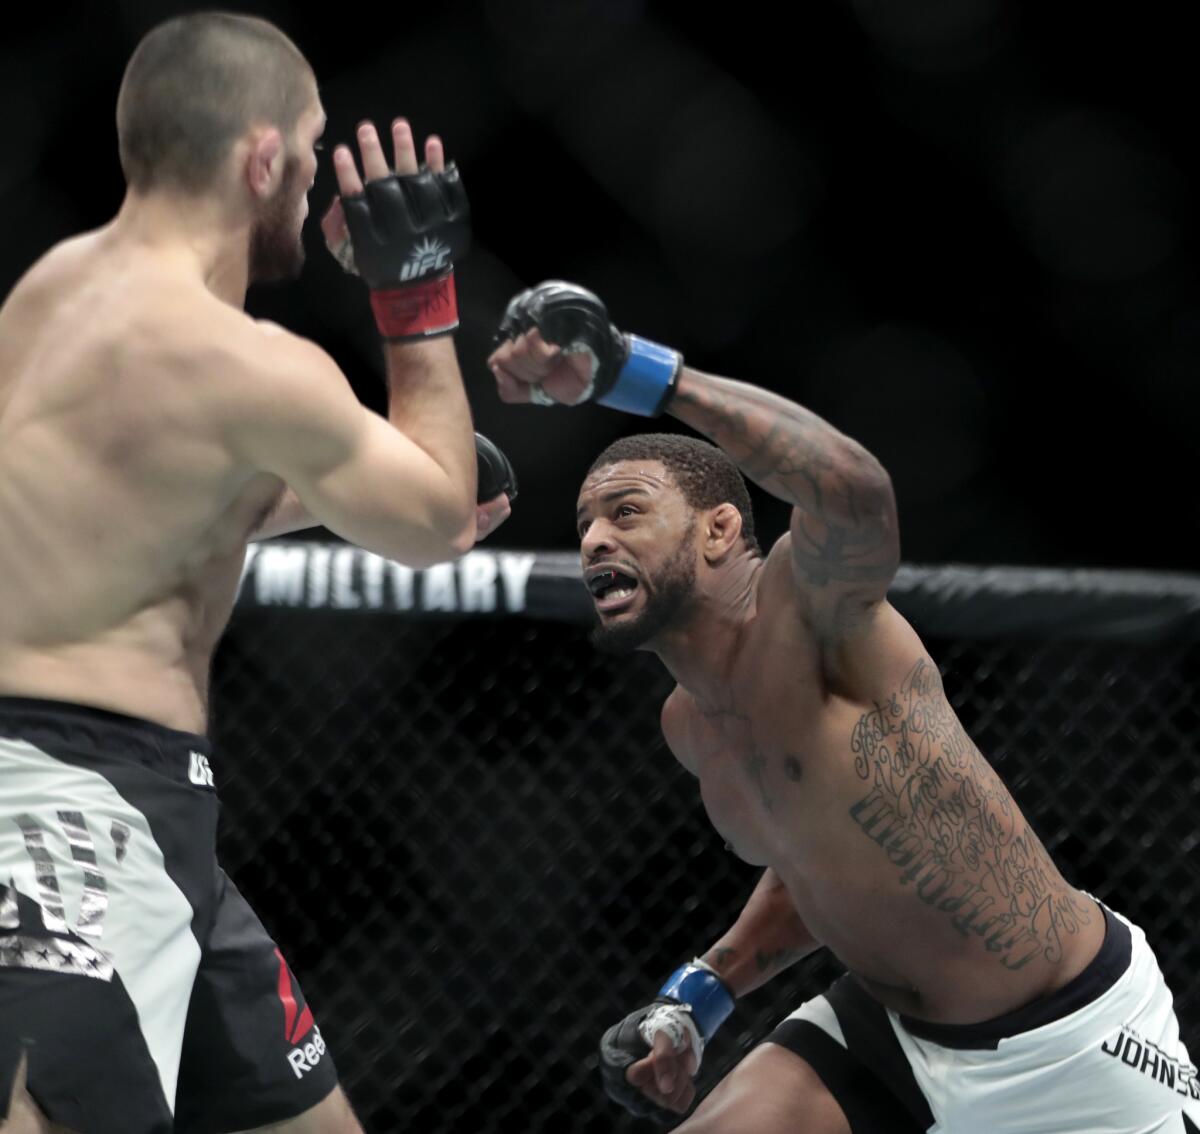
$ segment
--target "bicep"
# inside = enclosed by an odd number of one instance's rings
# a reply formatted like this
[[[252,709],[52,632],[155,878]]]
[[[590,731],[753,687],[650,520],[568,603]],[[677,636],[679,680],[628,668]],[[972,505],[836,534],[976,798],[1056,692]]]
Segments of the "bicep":
[[[785,546],[797,595],[821,639],[835,639],[857,631],[885,599],[899,563],[899,544],[895,521],[879,523],[880,506],[870,523],[835,522],[800,507],[793,507],[788,532],[780,542]]]
[[[316,522],[368,550],[420,566],[451,557],[442,531],[448,486],[446,474],[429,455],[388,422],[361,405],[336,365],[318,350],[292,350],[287,372],[278,372],[242,401],[232,430],[238,450],[255,469],[279,476],[293,491]]]
[[[433,524],[431,493],[424,491],[429,483],[445,476],[432,458],[382,418],[358,405],[337,418],[331,413],[307,439],[298,432],[291,445],[282,447],[273,471],[286,481],[315,519],[350,541],[372,548],[381,539],[383,526],[415,525],[425,529]]]
[[[852,589],[881,598],[889,586],[899,562],[899,540],[889,488],[876,501],[864,493],[858,503],[863,515],[837,519],[800,507],[793,507],[789,527],[792,562],[799,581],[817,590],[828,588]]]
[[[804,628],[804,636],[811,642],[812,656],[830,689],[853,700],[863,696],[869,701],[882,682],[886,684],[924,650],[918,637],[902,616],[887,602],[887,587],[895,573],[890,566],[877,577],[855,580],[816,580],[796,566],[793,533],[783,535],[769,554],[761,586],[766,589],[767,602],[779,609],[789,608]]]

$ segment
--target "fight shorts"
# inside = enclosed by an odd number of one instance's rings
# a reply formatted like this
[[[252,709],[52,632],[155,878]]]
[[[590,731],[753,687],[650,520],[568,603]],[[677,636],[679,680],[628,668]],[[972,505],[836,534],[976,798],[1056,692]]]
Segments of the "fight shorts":
[[[783,1021],[767,1039],[805,1058],[838,1102],[856,1134],[1200,1134],[1200,1081],[1180,1037],[1171,996],[1142,930],[1105,908],[1106,936],[1100,952],[1089,966],[1062,989],[1009,1014],[975,1025],[934,1025],[907,1018],[875,1002],[853,979],[845,976]]]
[[[27,1059],[27,1090],[51,1121],[87,1134],[218,1134],[285,1121],[319,1103],[337,1084],[333,1062],[294,977],[260,921],[215,860],[218,809],[206,739],[119,714],[50,701],[0,697],[0,1119],[6,1112],[20,1058]]]

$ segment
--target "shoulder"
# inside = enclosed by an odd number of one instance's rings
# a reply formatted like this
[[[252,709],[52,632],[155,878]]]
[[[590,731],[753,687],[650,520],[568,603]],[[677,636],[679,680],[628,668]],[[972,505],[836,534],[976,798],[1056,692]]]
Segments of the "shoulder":
[[[221,429],[231,450],[252,467],[283,474],[288,469],[294,476],[300,468],[336,466],[361,445],[374,415],[361,404],[337,363],[318,345],[275,324],[249,320],[232,331],[223,349],[228,355],[217,379],[204,382],[215,396]]]
[[[348,387],[345,378],[337,364],[327,352],[317,344],[272,322],[262,320],[250,321],[246,337],[246,346],[253,352],[255,368],[271,381],[301,388],[311,382],[335,382],[339,389]]]
[[[6,317],[6,322],[14,320],[23,324],[29,319],[39,317],[42,311],[50,306],[69,283],[75,279],[93,255],[99,242],[99,232],[89,232],[59,242],[44,252],[21,274],[3,300],[2,314]]]
[[[57,277],[75,272],[101,250],[107,229],[101,228],[65,238],[47,249],[27,270],[24,279],[32,284],[54,284]]]
[[[918,656],[926,654],[919,638],[907,621],[887,600],[868,596],[853,587],[831,591],[797,578],[792,565],[792,533],[785,533],[772,547],[760,576],[757,604],[773,637],[781,625],[786,626],[791,647],[799,651],[792,664],[801,665],[808,658],[825,690],[846,700],[870,704],[885,691],[896,688]]]
[[[311,340],[298,335],[279,324],[269,320],[251,318],[246,315],[245,322],[247,343],[262,352],[276,353],[281,352],[286,356],[300,358],[318,359],[332,361],[324,350]]]
[[[836,646],[848,638],[869,633],[877,614],[886,603],[886,589],[874,584],[868,586],[811,577],[797,569],[796,535],[791,530],[780,536],[768,554],[760,582],[760,595],[773,611],[791,610],[823,651]]]
[[[248,417],[255,422],[265,415],[286,417],[290,412],[315,409],[327,395],[344,396],[351,391],[341,370],[327,352],[314,343],[273,323],[253,320],[242,313],[218,303],[223,310],[208,313],[201,323],[201,339],[177,345],[190,354],[206,388],[219,397],[231,423]]]

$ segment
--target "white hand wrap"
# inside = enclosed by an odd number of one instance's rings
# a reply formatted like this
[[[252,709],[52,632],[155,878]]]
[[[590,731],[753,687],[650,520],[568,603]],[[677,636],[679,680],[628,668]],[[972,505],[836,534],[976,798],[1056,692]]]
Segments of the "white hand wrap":
[[[693,1019],[692,1014],[687,1006],[680,1004],[657,1004],[639,1024],[639,1033],[644,1041],[652,1047],[656,1034],[666,1032],[672,1042],[674,1050],[679,1051],[689,1043],[696,1056],[698,1070],[704,1047],[704,1040]]]
[[[531,389],[531,404],[542,406],[569,405],[578,405],[591,400],[595,387],[595,374],[600,363],[592,349],[582,343],[571,343],[562,348],[563,354],[586,354],[590,361],[590,377],[586,386],[572,402],[560,402],[548,395],[540,384],[532,384]]]
[[[357,276],[358,272],[354,257],[352,242],[348,235],[336,245],[327,244],[328,250],[344,271]]]

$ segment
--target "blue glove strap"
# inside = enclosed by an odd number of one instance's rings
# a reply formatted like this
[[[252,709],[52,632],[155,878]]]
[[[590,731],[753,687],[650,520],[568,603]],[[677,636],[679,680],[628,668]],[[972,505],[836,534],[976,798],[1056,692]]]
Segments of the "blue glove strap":
[[[672,392],[682,364],[682,357],[676,350],[628,334],[629,354],[612,387],[595,401],[608,407],[643,416],[659,416]]]
[[[693,1019],[707,1044],[718,1028],[734,1009],[734,998],[722,980],[707,968],[694,964],[687,964],[677,969],[659,991],[659,995],[673,998],[691,1006]]]

